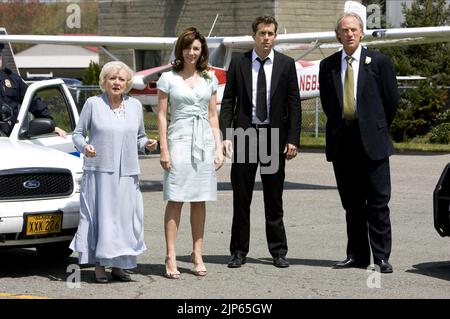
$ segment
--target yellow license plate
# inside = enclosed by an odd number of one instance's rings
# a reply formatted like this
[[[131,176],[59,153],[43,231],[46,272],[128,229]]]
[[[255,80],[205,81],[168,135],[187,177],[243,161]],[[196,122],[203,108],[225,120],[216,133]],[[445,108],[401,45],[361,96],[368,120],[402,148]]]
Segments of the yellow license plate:
[[[54,212],[56,213],[34,214],[26,215],[26,236],[35,235],[42,235],[47,234],[60,233],[62,228],[62,213]]]

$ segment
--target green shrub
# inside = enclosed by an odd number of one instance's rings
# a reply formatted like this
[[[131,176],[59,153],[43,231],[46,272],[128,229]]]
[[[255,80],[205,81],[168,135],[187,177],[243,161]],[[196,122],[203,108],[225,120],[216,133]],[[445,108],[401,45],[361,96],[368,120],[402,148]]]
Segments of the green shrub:
[[[430,137],[430,141],[431,143],[444,144],[448,144],[450,141],[450,122],[446,122],[448,123],[442,123],[434,127],[431,131]]]
[[[83,85],[95,85],[99,84],[100,67],[98,63],[92,61],[89,63],[89,67],[85,70],[83,77]]]
[[[437,124],[446,123],[450,123],[450,109],[447,109],[447,110],[439,114],[438,115],[436,121]]]
[[[447,100],[447,91],[436,86],[425,83],[416,88],[408,90],[402,94],[397,114],[391,126],[391,131],[392,137],[395,142],[403,142],[408,140],[417,136],[423,136],[430,132],[432,128],[441,122],[443,117],[447,117],[447,115],[440,115],[444,110],[445,104]]]

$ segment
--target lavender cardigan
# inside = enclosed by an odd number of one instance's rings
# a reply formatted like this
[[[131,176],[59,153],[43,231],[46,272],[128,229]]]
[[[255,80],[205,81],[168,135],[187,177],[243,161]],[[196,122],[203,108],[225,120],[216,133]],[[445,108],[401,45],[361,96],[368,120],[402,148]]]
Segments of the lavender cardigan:
[[[113,155],[116,148],[121,148],[120,172],[122,176],[136,175],[140,174],[138,158],[138,152],[142,153],[146,153],[145,145],[148,139],[145,133],[144,126],[142,105],[137,99],[127,96],[124,97],[125,122],[123,130],[118,130],[113,126],[112,117],[116,115],[111,111],[106,93],[100,95],[88,98],[83,107],[79,121],[72,135],[73,142],[78,151],[84,154],[84,150],[87,144],[86,136],[89,136],[89,143],[95,147],[96,151],[96,157],[90,158],[84,156],[84,162],[83,169],[87,170],[103,172],[114,172],[114,160]]]

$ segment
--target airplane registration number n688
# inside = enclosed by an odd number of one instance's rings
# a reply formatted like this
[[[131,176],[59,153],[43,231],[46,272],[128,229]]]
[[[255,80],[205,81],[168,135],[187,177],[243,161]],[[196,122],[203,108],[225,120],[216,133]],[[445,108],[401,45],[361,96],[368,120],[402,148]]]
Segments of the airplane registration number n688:
[[[300,90],[303,91],[312,91],[319,90],[319,86],[318,77],[316,74],[311,75],[309,74],[307,75],[301,75],[300,78]]]
[[[60,233],[62,228],[62,216],[63,216],[62,212],[51,212],[53,213],[31,214],[24,214],[25,220],[25,228],[26,226],[25,234],[26,236],[41,235],[57,233]]]

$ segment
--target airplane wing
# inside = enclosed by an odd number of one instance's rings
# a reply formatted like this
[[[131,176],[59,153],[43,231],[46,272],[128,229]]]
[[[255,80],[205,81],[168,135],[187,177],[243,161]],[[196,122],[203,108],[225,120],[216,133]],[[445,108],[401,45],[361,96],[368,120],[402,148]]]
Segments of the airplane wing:
[[[373,30],[366,30],[366,17],[367,15],[365,6],[358,2],[352,1],[345,1],[344,11],[357,13],[361,18],[365,32],[364,41],[363,46],[403,45],[441,42],[445,42],[450,41],[450,26],[387,29]],[[285,48],[292,44],[298,44],[309,45],[315,48],[319,47],[324,48],[340,47],[340,43],[337,41],[334,30],[326,32],[297,33],[287,34],[278,34],[275,43],[279,48],[284,46]],[[254,43],[252,36],[239,36],[235,37],[224,37],[223,44],[228,47],[246,49],[253,47]]]
[[[404,28],[383,29],[375,30],[366,30],[370,33],[364,38],[364,41],[370,46],[388,46],[403,45],[420,44],[442,42],[450,42],[450,26],[438,26],[436,27],[426,27]]]
[[[176,37],[136,37],[114,36],[88,36],[52,35],[0,35],[0,42],[39,44],[54,44],[103,47],[103,46],[120,48],[139,49],[172,49],[177,39]]]
[[[136,49],[172,49],[177,39],[176,37],[139,37],[117,36],[78,36],[56,35],[6,35],[0,35],[0,42],[39,44],[60,44],[69,45],[110,47]],[[388,29],[366,30],[363,44],[367,46],[384,46],[417,44],[441,42],[446,42],[450,41],[450,26],[439,26],[435,27],[398,28]],[[283,44],[313,44],[319,47],[326,44],[330,46],[339,46],[334,31],[328,31],[326,32],[294,33],[288,34],[278,34],[276,41],[276,45]],[[254,45],[253,37],[249,36],[240,36],[212,37],[208,38],[208,43],[212,46],[216,46],[220,43],[229,48],[246,49],[251,49]]]
[[[388,29],[366,30],[363,42],[364,46],[382,46],[405,45],[429,43],[442,42],[450,42],[450,26],[439,26],[435,27],[398,28]],[[296,33],[288,34],[278,34],[276,41],[276,45],[287,44],[314,44],[321,47],[333,47],[340,46],[333,31],[327,32]],[[248,49],[254,47],[254,42],[252,36],[237,36],[235,37],[223,37],[223,44],[228,47],[243,49]]]

